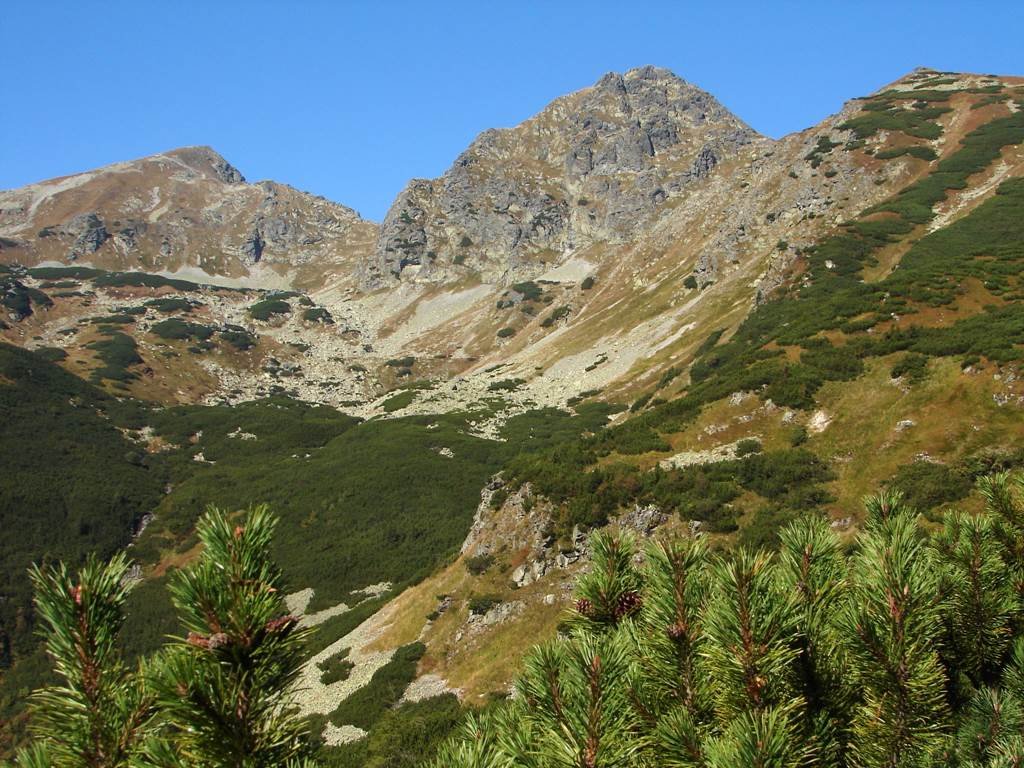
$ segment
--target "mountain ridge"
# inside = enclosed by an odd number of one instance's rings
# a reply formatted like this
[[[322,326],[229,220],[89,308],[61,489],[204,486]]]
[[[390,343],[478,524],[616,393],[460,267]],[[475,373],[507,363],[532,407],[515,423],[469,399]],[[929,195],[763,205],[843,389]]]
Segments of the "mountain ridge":
[[[132,547],[144,577],[134,615],[140,646],[156,632],[159,604],[147,602],[167,572],[194,557],[192,524],[205,501],[241,506],[270,500],[283,517],[279,553],[296,591],[289,604],[323,632],[301,706],[332,749],[376,726],[353,714],[354,702],[378,695],[398,650],[417,644],[417,661],[403,671],[418,687],[387,692],[387,701],[453,691],[469,706],[508,689],[527,645],[556,633],[574,578],[590,561],[585,530],[608,525],[648,535],[701,532],[717,547],[770,546],[785,521],[818,514],[845,539],[856,535],[863,494],[885,483],[904,490],[931,520],[953,503],[980,509],[973,478],[1024,464],[1024,282],[1024,79],[916,70],[806,129],[776,140],[752,135],[726,115],[708,131],[683,129],[688,108],[661,121],[632,120],[629,87],[668,114],[673,92],[689,107],[702,100],[656,70],[639,69],[563,98],[517,127],[483,133],[443,175],[406,196],[382,229],[273,183],[251,184],[202,146],[112,179],[161,179],[159,204],[149,204],[150,186],[94,188],[80,208],[39,208],[61,230],[39,240],[56,254],[99,246],[58,267],[0,266],[0,339],[22,349],[0,346],[0,392],[15,409],[27,387],[43,412],[70,413],[111,438],[109,452],[165,492],[153,509],[124,509],[133,522],[156,511]],[[136,219],[169,204],[147,232],[185,233],[187,247],[230,246],[221,262],[158,264],[195,269],[194,283],[138,270],[82,268],[89,258],[114,255],[115,217],[105,197],[145,202]],[[32,419],[23,419],[12,455],[57,465],[65,436],[52,431],[32,443]],[[219,269],[241,281],[261,276],[262,287],[217,287],[210,276]],[[25,193],[7,214],[10,223],[32,208]],[[243,247],[254,232],[264,242],[257,261]],[[32,502],[0,495],[15,516]],[[715,161],[692,173],[709,145]],[[319,232],[318,211],[338,223]],[[17,261],[5,239],[0,261]],[[61,512],[40,493],[39,508]]]
[[[246,182],[241,173],[210,147],[181,148],[0,193],[0,235],[4,236],[3,261],[33,264],[49,262],[84,264],[101,268],[175,272],[190,269],[235,279],[253,274],[254,281],[284,286],[312,279],[320,266],[343,264],[375,236],[375,225],[362,219],[354,210],[273,181]]]
[[[380,229],[348,209],[271,182],[246,184],[228,162],[208,148],[185,148],[135,162],[173,164],[160,172],[172,193],[182,183],[172,178],[182,162],[196,175],[181,197],[164,194],[145,216],[168,207],[168,260],[151,253],[162,226],[152,226],[146,247],[126,249],[133,227],[105,227],[113,218],[70,206],[51,238],[38,238],[37,261],[60,260],[70,250],[86,251],[74,261],[115,269],[147,269],[183,279],[285,290],[294,287],[310,291],[337,322],[310,335],[303,323],[248,326],[251,332],[298,345],[347,333],[324,348],[317,342],[301,362],[308,378],[296,384],[302,396],[338,404],[372,399],[352,412],[368,416],[396,383],[384,363],[413,355],[419,376],[474,377],[498,363],[525,383],[517,399],[553,405],[592,389],[627,397],[687,358],[700,343],[699,330],[710,323],[734,322],[800,273],[803,250],[836,225],[926,173],[929,164],[914,156],[879,159],[913,137],[886,130],[858,139],[847,126],[891,88],[914,88],[925,81],[952,80],[920,92],[962,100],[992,78],[913,71],[869,97],[854,99],[820,124],[777,140],[759,137],[707,94],[665,70],[645,67],[603,76],[595,85],[561,97],[517,127],[483,132],[439,180],[424,181],[419,218],[407,214],[402,193]],[[221,371],[221,392],[239,389],[244,400],[272,383],[262,373]],[[665,187],[664,198],[646,196],[620,227],[611,207]],[[1001,107],[999,102],[978,110],[956,108],[953,129]],[[940,153],[945,139],[940,123],[928,123],[939,137],[914,152]],[[5,239],[0,260],[33,262]],[[0,234],[10,238],[12,213],[0,201]],[[116,189],[95,193],[135,202],[145,195]],[[688,122],[707,123],[706,115],[717,115],[712,133],[690,131]],[[440,406],[441,393],[410,406],[416,410]],[[221,320],[238,325],[246,314],[231,310]],[[357,373],[332,371],[332,361],[342,360]],[[319,384],[342,379],[333,398]],[[359,367],[382,372],[367,382]],[[179,212],[171,206],[178,198],[190,207]],[[399,255],[387,253],[388,243],[397,243]],[[633,119],[646,109],[654,118]],[[712,150],[722,140],[730,151]]]
[[[787,141],[802,130],[774,140],[759,135],[710,95],[666,69],[649,65],[603,75],[592,85],[553,100],[533,116],[512,127],[482,131],[438,179],[412,179],[397,196],[379,226],[340,203],[274,181],[246,182],[241,173],[211,147],[200,145],[180,148],[0,192],[0,227],[5,261],[83,260],[109,241],[122,251],[135,249],[139,236],[130,223],[124,231],[112,235],[83,202],[73,207],[84,219],[35,222],[39,206],[67,185],[78,187],[97,175],[114,174],[167,159],[227,185],[237,184],[287,191],[299,211],[310,205],[307,217],[328,221],[314,201],[343,221],[343,227],[362,229],[357,243],[331,243],[351,256],[335,263],[353,265],[363,288],[378,288],[408,267],[414,281],[441,282],[477,274],[485,281],[511,282],[537,274],[535,258],[557,261],[561,252],[578,250],[593,241],[619,241],[658,207],[687,176],[701,178],[739,141]],[[548,157],[548,175],[534,181],[510,178],[481,191],[469,171],[494,178],[498,165],[516,166],[522,151],[508,158],[492,157],[502,143],[524,144],[530,133],[544,132],[549,144],[554,137],[544,118],[554,112],[559,120],[580,123],[557,175]],[[202,265],[213,273],[237,279],[263,258],[263,250],[311,244],[286,235],[280,217],[271,220],[265,232],[254,214],[241,229],[219,243],[199,242],[200,247],[214,246],[223,252]],[[680,115],[692,106],[696,123],[722,123],[727,129],[723,135],[701,136],[699,150],[689,152],[690,168],[673,170],[674,178],[651,179],[666,172],[643,160],[652,157],[657,165],[679,137]],[[111,258],[94,266],[150,269],[177,268],[189,260],[176,252],[195,246],[179,235],[146,245],[154,253],[134,264]],[[293,265],[277,264],[278,285],[297,280],[307,286],[324,275],[299,277]],[[617,101],[623,116],[636,117],[635,125],[605,120],[609,115],[596,113]],[[28,221],[18,222],[25,193],[50,189],[52,194],[31,200]],[[35,235],[43,231],[67,237],[61,248],[45,247]],[[431,217],[424,204],[446,220],[442,230],[432,223],[412,224],[413,217]],[[310,249],[304,272],[314,273],[308,262],[327,259],[325,249]],[[881,88],[880,92],[927,70],[918,68]],[[569,107],[589,100],[589,111],[569,115]],[[601,188],[591,194],[596,205],[579,206],[580,199],[589,204],[588,182]],[[491,212],[484,210],[480,200],[502,198]],[[380,227],[370,256],[364,243]],[[625,189],[619,171],[628,171],[630,189]],[[550,184],[566,188],[552,199]],[[28,225],[44,223],[32,233]],[[339,278],[337,267],[329,277]]]

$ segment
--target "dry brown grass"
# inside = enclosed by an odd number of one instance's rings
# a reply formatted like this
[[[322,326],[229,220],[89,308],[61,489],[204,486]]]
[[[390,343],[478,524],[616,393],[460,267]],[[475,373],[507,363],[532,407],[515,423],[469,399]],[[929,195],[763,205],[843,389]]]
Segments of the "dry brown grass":
[[[837,500],[830,506],[835,515],[860,515],[862,497],[878,490],[880,484],[892,477],[900,466],[910,463],[921,453],[951,463],[986,448],[1017,443],[1024,438],[1024,421],[1013,406],[999,408],[991,398],[996,386],[990,375],[983,373],[968,375],[961,371],[957,360],[941,358],[932,361],[928,379],[911,387],[900,387],[891,380],[889,373],[896,356],[869,361],[867,373],[853,382],[825,384],[818,396],[824,410],[832,416],[833,422],[825,431],[810,438],[808,446],[830,462],[838,478],[829,485]],[[914,421],[916,426],[896,432],[897,422],[907,419]]]

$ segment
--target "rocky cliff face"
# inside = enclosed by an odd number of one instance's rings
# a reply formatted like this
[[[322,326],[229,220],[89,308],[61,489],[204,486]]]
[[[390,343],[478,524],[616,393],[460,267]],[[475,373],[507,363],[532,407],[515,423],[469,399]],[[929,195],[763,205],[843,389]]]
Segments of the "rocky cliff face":
[[[535,276],[567,254],[596,242],[620,243],[629,238],[667,203],[701,182],[717,164],[734,156],[738,149],[759,137],[713,97],[663,69],[647,67],[621,74],[609,73],[592,87],[558,99],[534,117],[511,129],[489,130],[480,135],[439,180],[413,180],[398,197],[383,222],[374,260],[367,266],[367,283],[378,286],[392,279],[441,282],[473,273],[485,282],[506,283]]]
[[[192,277],[222,277],[275,285],[316,282],[328,271],[345,273],[369,255],[377,228],[348,208],[269,180],[250,185],[225,159],[208,147],[189,147],[0,193],[0,236],[4,237],[3,260],[32,264],[50,261],[91,265],[108,269],[182,273]]]

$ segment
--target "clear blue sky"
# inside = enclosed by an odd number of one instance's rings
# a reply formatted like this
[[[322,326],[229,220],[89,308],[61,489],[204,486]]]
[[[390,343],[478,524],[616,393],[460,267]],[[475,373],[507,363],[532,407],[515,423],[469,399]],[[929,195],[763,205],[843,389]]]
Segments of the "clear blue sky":
[[[480,130],[517,124],[561,94],[592,84],[603,74],[649,63],[663,66],[711,92],[755,129],[774,137],[809,126],[838,109],[845,99],[866,93],[922,64],[940,69],[1024,75],[1024,2],[905,2],[636,2],[420,2],[186,1],[138,0],[130,3],[42,0],[6,0],[0,19],[0,89],[4,113],[0,121],[0,190],[189,144],[211,144],[251,180],[273,178],[351,206],[377,220],[409,178],[438,176]]]

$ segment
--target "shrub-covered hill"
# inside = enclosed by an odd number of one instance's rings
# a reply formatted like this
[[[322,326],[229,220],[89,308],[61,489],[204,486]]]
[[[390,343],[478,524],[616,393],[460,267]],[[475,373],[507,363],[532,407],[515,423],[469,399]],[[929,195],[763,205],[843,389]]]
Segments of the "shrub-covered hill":
[[[1003,153],[1024,144],[1024,109],[984,123],[965,135],[956,149],[913,184],[852,220],[805,252],[799,272],[779,298],[755,308],[730,337],[711,331],[689,368],[689,379],[674,398],[655,398],[658,390],[646,393],[630,409],[638,415],[582,442],[574,449],[518,459],[511,468],[519,482],[529,482],[562,505],[559,522],[563,532],[578,523],[602,522],[623,503],[636,499],[659,500],[632,457],[670,453],[672,436],[686,431],[707,407],[735,393],[755,392],[763,402],[799,411],[816,408],[822,387],[856,381],[881,359],[890,360],[893,375],[911,383],[927,376],[928,365],[952,358],[962,369],[981,368],[996,380],[1014,382],[1024,354],[1024,178],[1009,178],[994,188],[996,193],[947,225],[932,229],[937,207],[999,161]],[[948,422],[961,420],[960,406],[951,403]],[[855,463],[871,462],[873,457],[859,454]],[[865,410],[859,421],[866,422],[872,415]]]
[[[134,410],[37,355],[6,344],[0,344],[0,523],[4,532],[0,542],[0,663],[10,664],[11,654],[23,650],[31,622],[30,593],[25,571],[31,563],[59,560],[76,563],[91,551],[106,556],[127,544],[139,520],[162,499],[165,477],[161,470],[150,465],[145,452],[118,429],[135,415]]]
[[[0,705],[5,722],[20,709],[28,692],[42,681],[45,667],[36,651],[27,569],[32,562],[80,562],[89,551],[109,555],[128,544],[145,516],[155,514],[130,551],[146,578],[133,595],[125,641],[133,655],[152,649],[174,625],[163,582],[167,571],[190,561],[195,552],[194,524],[207,505],[220,502],[232,509],[269,501],[283,521],[274,547],[290,586],[315,589],[314,610],[348,599],[351,592],[386,580],[399,587],[424,576],[456,552],[469,527],[483,485],[514,453],[539,450],[601,427],[611,410],[605,406],[582,407],[580,416],[554,410],[530,412],[510,420],[501,441],[487,440],[470,433],[471,413],[364,422],[331,409],[280,397],[233,406],[184,406],[168,408],[113,397],[35,353],[2,344],[0,351],[0,502],[3,526],[0,616],[4,652],[0,669]]]
[[[983,505],[971,489],[976,478],[1020,464],[1024,456],[1023,388],[1024,358],[1024,258],[1023,111],[1015,109],[990,116],[979,111],[963,134],[941,143],[941,159],[919,144],[911,155],[921,173],[900,192],[848,220],[803,251],[775,298],[758,306],[737,326],[706,326],[697,353],[668,371],[633,403],[629,416],[608,429],[560,444],[549,451],[518,455],[506,467],[504,493],[550,511],[552,528],[565,547],[576,527],[600,526],[641,502],[702,526],[715,546],[779,546],[778,531],[789,521],[826,515],[849,543],[861,521],[860,496],[883,485],[901,489],[933,525],[953,502],[975,512]],[[553,634],[556,620],[540,606],[545,592],[558,595],[561,585],[553,555],[484,541],[497,555],[487,574],[474,574],[474,557],[465,562],[471,575],[457,581],[447,570],[428,583],[430,596],[443,591],[464,613],[431,623],[420,637],[427,646],[424,667],[462,688],[467,701],[501,688],[517,670],[506,649],[524,647],[523,638]],[[929,122],[937,116],[909,100],[941,105],[950,94],[917,91],[865,100],[860,129],[902,132],[907,112]],[[526,605],[518,619],[494,629],[462,656],[457,642],[476,595]],[[550,569],[530,595],[523,595],[516,575],[519,564]],[[725,460],[714,451],[733,445],[735,452]],[[518,501],[494,515],[518,513]],[[427,605],[412,594],[404,605]],[[678,456],[693,463],[670,468]],[[898,161],[895,151],[879,160]]]

